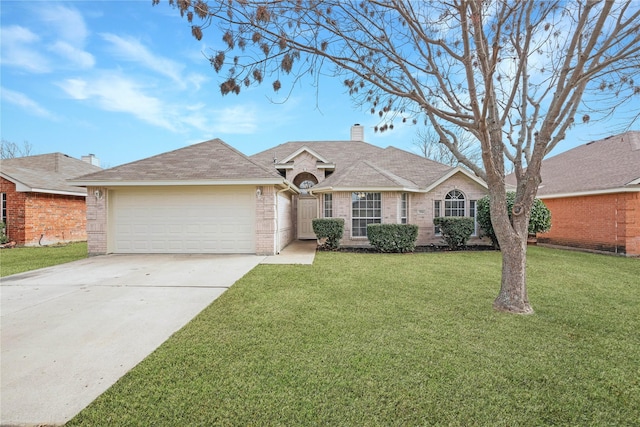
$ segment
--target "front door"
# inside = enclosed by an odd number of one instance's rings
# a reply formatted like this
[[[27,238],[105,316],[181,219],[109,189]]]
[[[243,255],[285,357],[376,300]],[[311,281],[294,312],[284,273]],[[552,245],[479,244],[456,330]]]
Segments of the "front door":
[[[316,236],[313,230],[312,223],[313,219],[317,218],[317,199],[313,197],[299,197],[297,207],[297,225],[297,235],[298,239],[316,239]]]

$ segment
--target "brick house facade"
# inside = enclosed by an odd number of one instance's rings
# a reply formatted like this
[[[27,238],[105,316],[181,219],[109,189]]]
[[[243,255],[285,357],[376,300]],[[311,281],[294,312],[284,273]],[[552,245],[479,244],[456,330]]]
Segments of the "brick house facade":
[[[77,178],[72,183],[88,188],[87,211],[87,236],[90,255],[110,253],[254,253],[260,255],[275,255],[294,239],[316,239],[311,226],[312,219],[329,215],[324,201],[332,197],[331,216],[345,218],[344,246],[369,245],[365,226],[371,222],[416,224],[419,228],[418,245],[443,244],[432,223],[435,215],[475,216],[475,202],[486,194],[486,184],[466,170],[442,164],[394,147],[381,148],[362,141],[361,126],[354,126],[350,141],[302,141],[285,143],[248,157],[217,138]],[[376,197],[375,217],[356,218],[354,197]],[[449,196],[456,193],[456,213],[451,213]],[[475,236],[470,243],[490,243]]]
[[[640,192],[633,192],[564,198],[541,198],[552,213],[552,227],[549,232],[538,235],[538,242],[542,243],[629,255],[630,256],[640,256]]]
[[[542,183],[539,187],[537,197],[543,201],[550,210],[552,218],[552,226],[549,232],[537,235],[538,243],[632,256],[640,256],[640,131],[630,131],[625,133],[590,142],[544,160],[541,169]],[[513,185],[513,175],[510,180]]]
[[[0,178],[0,192],[6,196],[6,233],[10,240],[14,241],[19,245],[31,246],[73,241],[83,241],[87,239],[86,230],[86,213],[85,196],[79,196],[52,194],[32,192],[18,192],[14,183],[4,178]]]
[[[6,225],[6,236],[18,245],[32,246],[53,244],[64,242],[83,241],[87,239],[86,198],[86,189],[69,185],[66,180],[88,172],[94,172],[101,169],[87,161],[75,159],[60,153],[49,154],[10,159],[3,159],[0,165],[0,190],[4,207],[3,214]]]

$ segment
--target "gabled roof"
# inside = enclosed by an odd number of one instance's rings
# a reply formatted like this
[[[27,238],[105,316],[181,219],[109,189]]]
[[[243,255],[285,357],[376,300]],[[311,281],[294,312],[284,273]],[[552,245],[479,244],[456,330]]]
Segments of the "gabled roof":
[[[297,150],[293,153],[288,156],[284,159],[280,160],[278,160],[278,163],[283,163],[283,164],[293,160],[296,157],[303,152],[307,152],[316,158],[321,162],[324,163],[332,163],[328,161],[323,157],[323,156],[317,153],[305,145]]]
[[[418,187],[415,183],[379,167],[369,160],[359,160],[345,170],[335,173],[312,189],[313,192],[332,191],[376,190],[380,191],[385,190],[394,190],[417,191]]]
[[[103,185],[107,186],[130,185],[169,185],[173,183],[178,185],[231,184],[286,184],[285,180],[275,169],[266,167],[251,159],[219,139],[215,139],[196,144],[95,173],[83,176],[73,181],[79,185]]]
[[[630,131],[622,134],[591,142],[544,160],[541,168],[542,182],[538,191],[538,197],[544,198],[573,196],[631,191],[640,191],[640,131]]]
[[[423,189],[429,186],[435,182],[448,172],[454,169],[454,167],[437,162],[416,154],[390,146],[386,148],[382,154],[377,158],[373,162],[381,168],[396,174],[414,182],[419,188]]]
[[[20,192],[34,192],[83,196],[86,196],[86,189],[81,187],[70,184],[67,180],[89,173],[100,171],[101,168],[84,161],[76,159],[61,153],[47,154],[0,160],[0,175],[16,184],[16,190]]]
[[[283,162],[295,153],[305,151],[304,148],[311,150],[327,162],[335,164],[337,170],[347,167],[360,159],[369,158],[373,158],[385,149],[360,141],[292,141],[287,142],[250,156],[250,158],[263,165],[269,168],[273,168],[275,163]]]
[[[312,189],[312,192],[337,191],[351,191],[357,189],[370,189],[404,191],[427,191],[456,173],[463,173],[486,188],[484,182],[462,168],[456,168],[430,160],[416,154],[394,147],[381,148],[361,141],[296,141],[283,144],[253,155],[252,158],[272,168],[291,160],[305,150],[325,162],[335,164],[335,172]]]

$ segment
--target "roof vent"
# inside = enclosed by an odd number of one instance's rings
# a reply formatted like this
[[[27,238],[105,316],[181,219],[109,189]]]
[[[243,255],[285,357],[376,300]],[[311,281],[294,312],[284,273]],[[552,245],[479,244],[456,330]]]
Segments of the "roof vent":
[[[364,127],[359,124],[354,124],[351,128],[351,141],[364,141]]]

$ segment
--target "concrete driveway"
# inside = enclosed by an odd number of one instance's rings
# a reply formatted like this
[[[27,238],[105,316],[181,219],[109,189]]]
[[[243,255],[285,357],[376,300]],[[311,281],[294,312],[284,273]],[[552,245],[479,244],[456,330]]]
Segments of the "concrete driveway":
[[[250,255],[107,255],[15,275],[0,279],[1,289],[1,400],[0,425],[23,425],[62,424],[69,420],[212,302],[236,281],[266,258]]]

